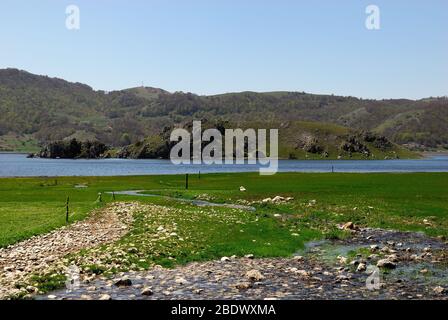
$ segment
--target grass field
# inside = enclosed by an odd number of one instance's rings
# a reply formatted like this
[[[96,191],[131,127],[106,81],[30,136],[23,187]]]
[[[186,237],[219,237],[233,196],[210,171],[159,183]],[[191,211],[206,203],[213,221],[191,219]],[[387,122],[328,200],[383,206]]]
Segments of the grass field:
[[[206,197],[215,202],[257,201],[267,197],[273,197],[277,195],[294,197],[294,201],[282,204],[255,204],[257,211],[251,215],[266,216],[266,228],[262,235],[256,227],[245,231],[245,236],[267,239],[266,242],[285,237],[289,239],[282,245],[292,252],[304,241],[312,237],[332,236],[336,231],[334,227],[336,223],[351,221],[361,225],[423,231],[431,235],[448,235],[448,174],[441,173],[389,174],[327,174],[281,173],[274,176],[260,176],[255,173],[242,173],[238,174],[212,174],[199,177],[190,174],[189,190],[185,190],[184,176],[95,177],[33,178],[6,178],[0,180],[0,246],[6,246],[34,235],[44,233],[65,224],[65,202],[68,195],[70,199],[70,222],[85,218],[90,211],[112,200],[112,196],[103,192],[124,190],[146,190],[146,192],[187,198]],[[200,208],[168,199],[124,196],[116,196],[117,201],[132,199],[150,203],[156,203],[182,210],[193,216]],[[287,218],[287,225],[274,218],[273,214],[280,214]],[[291,226],[297,226],[299,236],[290,238]],[[222,215],[232,215],[234,210],[222,208]],[[216,248],[226,241],[226,237],[216,240]],[[103,193],[103,203],[96,202],[99,192]],[[243,185],[248,191],[244,192],[238,190]],[[186,226],[194,231],[197,226]],[[83,184],[88,188],[76,188]],[[269,254],[275,254],[275,250],[269,250]],[[205,224],[206,214],[201,222]],[[202,211],[210,210],[202,207]]]
[[[305,242],[316,239],[329,238],[344,238],[348,233],[337,228],[337,224],[351,221],[358,225],[405,230],[422,231],[432,236],[448,236],[448,174],[442,173],[391,174],[293,173],[283,173],[272,176],[260,176],[256,173],[226,174],[190,175],[189,189],[185,190],[185,176],[81,177],[47,178],[0,178],[0,247],[4,247],[37,234],[42,234],[65,224],[65,200],[70,196],[70,223],[84,218],[93,210],[114,201],[108,191],[141,190],[148,193],[187,199],[203,199],[218,203],[235,203],[248,204],[256,207],[256,212],[220,207],[202,207],[165,197],[143,197],[116,195],[116,201],[136,200],[147,206],[134,214],[134,221],[128,233],[118,241],[82,251],[68,256],[67,264],[74,263],[88,274],[102,274],[107,275],[122,271],[147,269],[156,264],[169,267],[189,262],[216,259],[225,256],[252,254],[257,257],[289,256],[302,248]],[[49,270],[32,276],[32,282],[42,293],[64,286],[65,277],[62,271]],[[282,203],[263,203],[259,200],[278,195],[295,199]],[[162,226],[170,236],[160,236],[158,230]],[[98,193],[102,193],[102,202],[98,202]],[[245,186],[246,192],[240,192],[240,186]]]

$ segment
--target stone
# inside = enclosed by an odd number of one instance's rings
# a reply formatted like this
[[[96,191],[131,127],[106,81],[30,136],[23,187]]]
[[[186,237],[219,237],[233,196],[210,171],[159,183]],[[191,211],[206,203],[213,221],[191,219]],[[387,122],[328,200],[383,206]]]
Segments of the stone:
[[[246,282],[241,282],[239,283],[238,283],[234,285],[236,289],[243,290],[248,289],[252,287],[252,283]]]
[[[126,278],[122,278],[115,282],[115,286],[119,287],[123,287],[130,286],[132,285],[132,281],[131,280]]]
[[[436,286],[438,287],[433,288],[434,293],[439,294],[439,295],[447,293],[447,289],[445,289],[445,288],[441,286]]]
[[[250,259],[254,259],[254,255],[252,254],[248,254],[244,256],[245,258]]]
[[[347,264],[348,260],[347,258],[342,256],[338,256],[337,258],[340,264]]]
[[[253,281],[260,281],[264,279],[264,277],[261,272],[255,269],[252,269],[246,273],[246,277]]]
[[[37,290],[38,289],[32,286],[27,286],[26,289],[27,292],[32,293],[36,292]]]
[[[377,262],[377,267],[389,269],[395,269],[397,264],[387,259],[382,259]]]
[[[103,301],[108,300],[112,300],[111,296],[107,294],[102,294],[99,298],[99,300]]]
[[[360,263],[357,268],[356,271],[358,272],[362,272],[366,271],[366,264],[364,263]]]
[[[141,291],[141,295],[145,296],[149,296],[153,295],[153,290],[151,288],[147,287],[146,287]]]
[[[239,190],[242,192],[245,192],[246,190],[247,189],[243,186],[240,186]]]
[[[342,227],[342,229],[347,230],[354,230],[355,228],[355,226],[353,222],[349,222],[345,223]]]
[[[276,196],[271,200],[274,202],[280,202],[285,201],[285,198],[281,196]]]
[[[398,256],[395,254],[390,254],[392,255],[387,255],[386,258],[390,261],[396,263],[398,262]]]
[[[185,278],[181,277],[178,277],[175,279],[175,283],[181,285],[187,284],[188,282]]]
[[[310,273],[305,270],[295,270],[294,273],[295,273],[301,277],[303,278],[307,278],[310,277]]]
[[[55,295],[48,295],[47,297],[48,299],[52,299],[52,300],[57,298],[57,296]]]
[[[220,261],[223,262],[229,262],[231,259],[228,257],[225,256],[221,258]]]

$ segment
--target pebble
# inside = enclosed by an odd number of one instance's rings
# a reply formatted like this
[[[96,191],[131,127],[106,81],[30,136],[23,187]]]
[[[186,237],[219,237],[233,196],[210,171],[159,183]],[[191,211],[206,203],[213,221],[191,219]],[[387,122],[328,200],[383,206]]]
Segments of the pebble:
[[[256,270],[257,269],[253,269],[249,271],[248,271],[245,276],[250,280],[255,281],[260,281],[264,279],[265,278],[260,271]]]
[[[115,286],[119,287],[132,286],[132,281],[130,279],[124,278],[123,279],[119,279],[119,280],[115,282]]]
[[[141,291],[141,295],[145,296],[149,296],[153,295],[153,292],[151,288],[147,287],[145,288]]]
[[[382,259],[377,262],[377,267],[389,269],[395,269],[397,264],[387,259]]]
[[[447,293],[447,291],[444,287],[440,286],[436,286],[438,287],[433,288],[434,293],[439,294],[443,294]]]
[[[366,271],[367,268],[365,263],[360,263],[357,268],[356,271],[358,272],[362,272]]]

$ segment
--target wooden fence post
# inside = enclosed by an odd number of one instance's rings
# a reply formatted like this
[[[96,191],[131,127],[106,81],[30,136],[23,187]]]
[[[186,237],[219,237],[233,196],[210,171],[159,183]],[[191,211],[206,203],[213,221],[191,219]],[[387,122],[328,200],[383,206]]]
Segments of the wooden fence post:
[[[189,190],[188,189],[188,173],[186,174],[185,183],[185,189]]]
[[[70,222],[69,221],[69,197],[68,195],[66,202],[66,223]]]

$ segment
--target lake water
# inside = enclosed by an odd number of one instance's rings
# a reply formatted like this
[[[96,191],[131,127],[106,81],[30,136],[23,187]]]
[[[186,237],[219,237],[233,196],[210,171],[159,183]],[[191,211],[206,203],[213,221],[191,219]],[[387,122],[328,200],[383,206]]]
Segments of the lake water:
[[[137,175],[172,174],[195,173],[199,172],[204,173],[231,172],[247,172],[258,171],[259,165],[174,165],[168,160],[143,160],[121,159],[79,160],[53,159],[28,159],[25,154],[0,153],[0,177],[22,177],[45,176],[104,176]],[[335,172],[448,172],[448,155],[439,155],[417,160],[279,160],[279,172],[331,172],[333,167]]]

